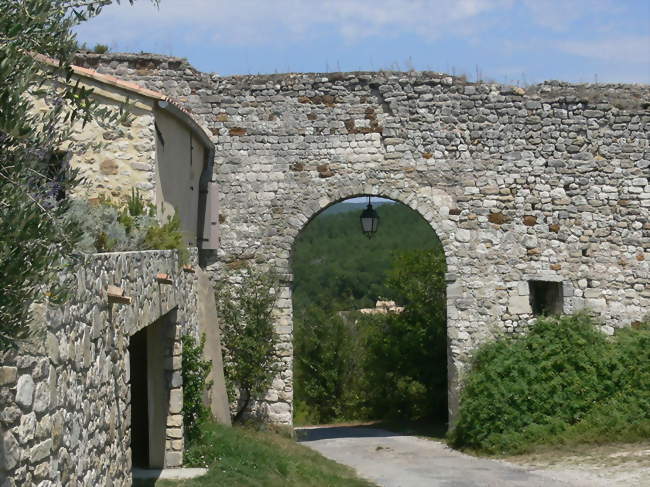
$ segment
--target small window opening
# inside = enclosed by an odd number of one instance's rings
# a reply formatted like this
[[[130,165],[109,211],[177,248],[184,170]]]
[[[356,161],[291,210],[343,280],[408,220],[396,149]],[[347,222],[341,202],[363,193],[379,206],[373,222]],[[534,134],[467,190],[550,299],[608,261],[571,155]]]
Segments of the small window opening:
[[[531,307],[534,315],[554,315],[563,313],[563,287],[561,282],[543,281],[529,280],[530,301]]]

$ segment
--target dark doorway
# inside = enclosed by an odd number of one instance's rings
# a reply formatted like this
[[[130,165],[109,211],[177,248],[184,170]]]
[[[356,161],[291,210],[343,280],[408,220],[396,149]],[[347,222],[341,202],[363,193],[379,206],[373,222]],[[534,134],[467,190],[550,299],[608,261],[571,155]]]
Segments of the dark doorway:
[[[147,363],[147,330],[145,327],[131,337],[129,346],[131,393],[131,437],[132,463],[133,467],[149,467],[149,431]]]

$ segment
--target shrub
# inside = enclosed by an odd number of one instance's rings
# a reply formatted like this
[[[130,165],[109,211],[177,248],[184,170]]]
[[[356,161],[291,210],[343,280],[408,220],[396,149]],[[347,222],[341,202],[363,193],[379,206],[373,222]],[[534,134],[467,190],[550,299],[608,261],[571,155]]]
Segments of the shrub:
[[[277,299],[278,279],[272,272],[261,273],[245,269],[241,283],[237,285],[220,285],[215,293],[225,354],[224,373],[230,401],[238,404],[232,421],[241,421],[253,400],[263,399],[279,369],[277,352],[278,336],[275,330],[272,314]]]
[[[357,324],[338,313],[329,312],[313,307],[298,318],[299,324],[294,333],[294,351],[295,397],[300,399],[295,403],[295,422],[299,424],[331,422],[337,420],[365,419],[367,412],[364,406],[367,399],[363,366],[365,351]]]
[[[106,53],[110,50],[109,46],[102,44],[96,44],[93,49],[93,52],[98,54],[102,54]]]
[[[179,254],[180,263],[186,263],[189,257],[189,253],[187,247],[184,243],[184,236],[180,228],[180,218],[175,214],[168,222],[161,226],[157,224],[153,224],[147,228],[145,237],[143,243],[143,249],[156,250],[177,250]]]
[[[526,451],[538,444],[563,443],[586,441],[608,441],[627,438],[632,430],[650,427],[650,365],[649,348],[650,332],[645,329],[620,331],[610,340],[597,329],[593,320],[584,314],[554,318],[540,318],[526,335],[504,338],[479,348],[463,387],[458,422],[450,437],[452,445],[492,453],[517,453]]]
[[[405,308],[403,312],[398,314],[375,315],[362,320],[366,344],[365,368],[368,381],[369,405],[377,417],[419,420],[438,418],[446,418],[447,406],[447,381],[445,284],[444,280],[445,264],[444,254],[433,250],[404,252],[395,259],[388,277],[388,287],[402,297]]]
[[[151,207],[146,205],[138,192],[134,190],[125,207],[104,198],[100,198],[93,203],[83,200],[71,200],[64,220],[80,228],[83,235],[76,245],[76,250],[87,253],[138,250],[178,250],[181,264],[187,262],[189,255],[180,226],[180,221],[176,215],[163,225],[158,223]]]
[[[200,437],[201,427],[210,417],[210,412],[203,402],[205,393],[211,386],[211,382],[207,380],[212,365],[210,361],[202,359],[206,337],[202,335],[198,343],[192,335],[182,335],[182,367],[183,389],[183,417],[185,432],[185,437],[188,443],[188,449]]]

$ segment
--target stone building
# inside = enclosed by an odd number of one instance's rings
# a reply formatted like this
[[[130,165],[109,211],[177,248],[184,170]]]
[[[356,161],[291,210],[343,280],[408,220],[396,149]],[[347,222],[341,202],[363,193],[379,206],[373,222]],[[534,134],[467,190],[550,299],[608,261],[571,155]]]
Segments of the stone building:
[[[165,223],[174,213],[178,215],[189,246],[197,246],[198,238],[203,238],[201,249],[216,250],[218,241],[217,228],[216,185],[212,182],[214,147],[206,132],[184,108],[162,93],[143,88],[134,83],[78,66],[72,66],[73,72],[80,86],[92,90],[94,99],[104,108],[128,111],[128,116],[120,123],[109,126],[94,121],[84,124],[81,120],[75,123],[71,138],[58,160],[64,159],[79,172],[83,182],[69,197],[92,199],[100,197],[123,202],[136,190],[147,203],[155,204],[158,220]],[[47,100],[39,100],[38,108],[48,110]]]
[[[176,251],[140,251],[85,255],[66,278],[72,295],[64,306],[34,306],[34,339],[0,356],[0,486],[53,485],[130,485],[132,465],[146,468],[181,467],[183,460],[183,419],[182,414],[181,335],[206,333],[211,338],[207,353],[214,362],[212,408],[217,417],[228,419],[218,341],[213,325],[214,303],[210,284],[198,263],[199,252],[211,252],[217,245],[215,186],[211,181],[214,146],[205,132],[189,113],[162,94],[82,67],[74,67],[74,80],[93,90],[93,97],[104,107],[117,108],[125,103],[130,114],[124,125],[77,124],[70,142],[55,161],[66,160],[84,176],[84,184],[66,197],[94,199],[103,196],[115,200],[125,200],[134,188],[155,207],[160,222],[177,213],[190,251],[189,263],[182,264]],[[39,100],[36,108],[47,110],[48,100]]]

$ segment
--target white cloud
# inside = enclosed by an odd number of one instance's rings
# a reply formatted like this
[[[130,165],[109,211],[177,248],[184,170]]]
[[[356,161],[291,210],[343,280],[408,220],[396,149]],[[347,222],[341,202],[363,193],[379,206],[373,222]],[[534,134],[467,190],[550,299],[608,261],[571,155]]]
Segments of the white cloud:
[[[352,41],[375,35],[390,35],[397,32],[413,32],[425,38],[436,38],[466,29],[469,21],[474,21],[484,13],[510,7],[514,0],[237,0],[163,0],[158,11],[145,0],[140,0],[134,5],[114,5],[106,8],[100,17],[79,28],[80,38],[98,42],[127,42],[145,36],[155,39],[163,39],[187,30],[204,32],[217,42],[227,44],[253,44],[268,43],[280,38],[286,41],[301,41],[313,35],[315,29],[324,28]]]
[[[596,40],[581,40],[561,41],[554,43],[557,48],[567,53],[602,61],[629,64],[641,64],[650,65],[650,36],[633,36],[635,37],[616,38]]]
[[[532,21],[542,26],[552,30],[561,31],[566,30],[579,20],[596,13],[604,13],[609,16],[616,12],[620,12],[622,8],[619,2],[612,0],[523,0],[524,4],[530,12]]]

